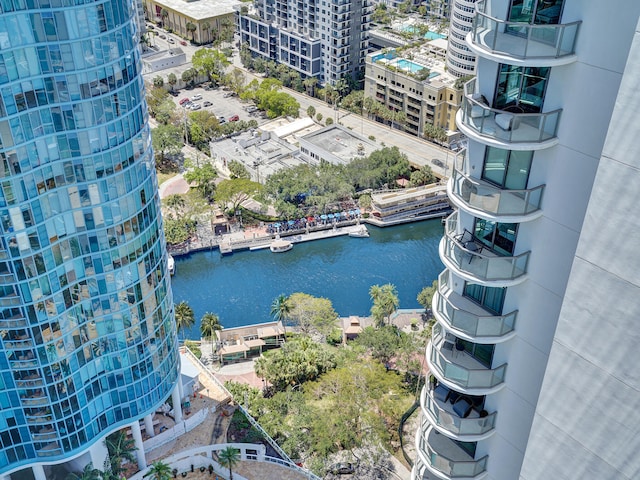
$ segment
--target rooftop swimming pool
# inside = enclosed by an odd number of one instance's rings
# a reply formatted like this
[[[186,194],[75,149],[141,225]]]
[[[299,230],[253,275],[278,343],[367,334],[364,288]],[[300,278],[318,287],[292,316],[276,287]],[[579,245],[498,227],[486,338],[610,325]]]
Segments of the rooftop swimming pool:
[[[412,73],[416,73],[423,69],[428,68],[428,67],[416,63],[406,59],[398,59],[395,63],[398,68],[401,69],[407,70]],[[431,79],[440,75],[438,72],[431,72],[428,79]]]
[[[433,40],[442,38],[446,38],[446,36],[433,31],[429,31],[423,36],[427,40]],[[407,25],[402,27],[402,30],[406,32],[413,33],[417,33],[419,29],[415,26],[411,25]]]

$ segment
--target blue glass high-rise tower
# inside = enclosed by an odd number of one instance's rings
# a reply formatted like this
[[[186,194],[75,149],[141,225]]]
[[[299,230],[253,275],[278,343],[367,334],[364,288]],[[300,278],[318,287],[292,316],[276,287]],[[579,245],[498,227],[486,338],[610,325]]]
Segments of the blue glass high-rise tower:
[[[174,391],[179,371],[176,330],[150,136],[133,3],[120,0],[0,0],[0,476],[32,466],[35,478],[46,477],[44,467],[84,455],[95,463],[100,456],[91,451],[108,434],[150,414]]]

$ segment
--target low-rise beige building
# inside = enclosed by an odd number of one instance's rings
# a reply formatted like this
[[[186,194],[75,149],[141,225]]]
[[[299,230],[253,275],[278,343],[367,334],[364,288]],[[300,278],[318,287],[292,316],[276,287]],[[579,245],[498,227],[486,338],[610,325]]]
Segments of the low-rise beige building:
[[[424,46],[421,51],[399,54],[393,49],[371,53],[366,57],[365,86],[365,98],[370,97],[391,109],[404,112],[406,116],[405,131],[421,137],[425,131],[425,125],[429,124],[446,130],[450,138],[456,136],[455,116],[461,104],[463,93],[462,88],[456,88],[456,78],[446,73],[444,63],[437,53]]]
[[[161,24],[164,28],[173,30],[176,34],[200,44],[210,43],[221,36],[225,30],[232,32],[235,30],[235,11],[242,3],[238,0],[197,0],[193,1],[175,0],[143,0],[144,9],[148,20]],[[196,28],[192,32],[187,28],[187,24],[193,24]]]

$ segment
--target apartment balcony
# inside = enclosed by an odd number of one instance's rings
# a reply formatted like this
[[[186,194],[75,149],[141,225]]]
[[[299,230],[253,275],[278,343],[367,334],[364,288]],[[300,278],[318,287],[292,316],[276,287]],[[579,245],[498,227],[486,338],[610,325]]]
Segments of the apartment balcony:
[[[446,386],[460,391],[469,395],[486,395],[494,393],[503,388],[507,364],[503,364],[495,368],[488,368],[463,350],[459,350],[457,342],[447,336],[442,326],[437,323],[433,326],[432,338],[427,347],[427,361],[430,371]]]
[[[412,479],[419,480],[430,478],[434,475],[441,479],[472,480],[480,480],[487,475],[486,468],[488,455],[476,460],[451,439],[441,434],[426,422],[422,422],[423,428],[419,428],[416,433],[417,461],[412,472]],[[426,476],[427,470],[432,476]]]
[[[448,194],[454,205],[476,216],[498,222],[509,223],[520,223],[530,221],[539,218],[543,213],[540,207],[545,185],[540,185],[530,189],[517,190],[509,189],[503,189],[485,181],[471,177],[466,159],[466,149],[457,154],[454,164],[453,173],[447,185]]]
[[[459,234],[457,230],[457,212],[455,212],[446,219],[445,228],[445,235],[440,243],[439,250],[440,257],[447,268],[469,281],[483,283],[491,283],[490,286],[501,287],[513,286],[521,283],[526,280],[527,267],[530,251],[525,252],[516,256],[502,256],[489,249],[469,232],[465,230]]]
[[[500,343],[508,340],[515,336],[514,328],[518,311],[513,311],[505,315],[490,315],[488,311],[469,299],[453,291],[449,285],[449,272],[445,269],[438,277],[438,289],[433,297],[432,308],[435,316],[438,321],[444,324],[459,338],[478,343]]]
[[[490,107],[486,99],[476,89],[475,78],[465,84],[462,104],[456,115],[456,123],[461,131],[469,137],[484,144],[510,150],[538,150],[548,148],[558,143],[557,132],[562,109],[541,113],[521,113],[522,107],[509,107],[504,110],[495,109]],[[522,105],[526,104],[528,98],[525,93],[521,99]]]
[[[496,411],[490,414],[483,409],[479,410],[474,408],[469,397],[457,395],[450,399],[449,395],[452,391],[443,386],[433,387],[430,382],[421,392],[420,404],[424,414],[431,425],[443,434],[459,441],[479,441],[487,438],[493,434],[495,430]]]
[[[581,21],[564,24],[542,24],[534,25],[526,23],[505,21],[491,16],[487,13],[487,2],[483,0],[476,3],[476,13],[471,31],[467,36],[466,40],[471,50],[478,55],[492,60],[496,62],[530,66],[556,66],[569,64],[578,60],[575,51],[576,40]]]

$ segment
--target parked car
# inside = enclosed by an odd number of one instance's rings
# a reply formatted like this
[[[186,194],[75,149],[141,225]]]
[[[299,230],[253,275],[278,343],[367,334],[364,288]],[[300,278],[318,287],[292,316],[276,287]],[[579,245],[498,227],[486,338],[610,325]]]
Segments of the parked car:
[[[203,98],[201,94],[197,94],[193,96],[192,96],[190,100],[193,101],[201,100]]]
[[[183,46],[187,46],[187,42],[183,40],[179,42],[181,43],[180,44]]]
[[[162,34],[158,36],[162,39],[166,39],[166,35]]]
[[[229,118],[230,123],[231,122],[234,122],[239,121],[239,117],[238,115],[234,115]]]
[[[351,463],[338,463],[329,467],[329,472],[335,475],[340,475],[353,474],[355,471],[355,465]]]
[[[203,107],[208,107],[212,105],[212,102],[208,101],[204,101],[203,103]]]
[[[190,108],[192,110],[198,110],[202,108],[202,105],[197,103],[193,104],[192,104]]]
[[[189,98],[185,98],[187,97],[183,98],[179,101],[180,106],[181,105],[182,106],[187,103],[190,102]]]
[[[175,40],[172,38],[168,38],[168,43],[173,44],[175,43]]]
[[[219,118],[218,116],[218,120],[219,124],[223,124],[226,123],[227,120],[226,119],[224,116],[220,116]]]
[[[236,93],[231,91],[226,93],[222,96],[225,98],[232,97],[236,95]]]
[[[179,92],[171,90],[170,89],[169,94],[175,97],[177,97],[179,94]]]

